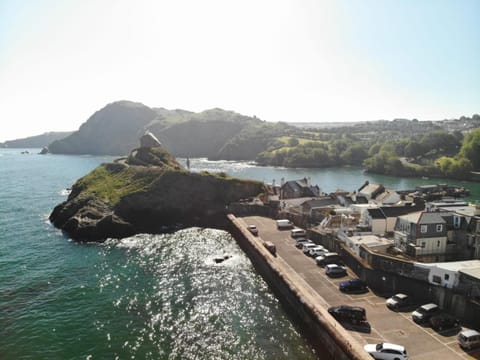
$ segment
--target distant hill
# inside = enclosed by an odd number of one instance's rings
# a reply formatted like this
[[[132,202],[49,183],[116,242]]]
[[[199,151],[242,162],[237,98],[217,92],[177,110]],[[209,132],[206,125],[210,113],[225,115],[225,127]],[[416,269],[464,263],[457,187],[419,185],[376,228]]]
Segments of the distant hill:
[[[24,138],[20,139],[6,141],[2,143],[0,143],[0,147],[15,148],[42,148],[49,145],[52,142],[57,140],[62,139],[72,134],[73,130],[68,132],[49,132],[39,135]]]
[[[269,124],[255,117],[250,117],[231,111],[216,108],[197,113],[179,109],[169,110],[162,108],[150,108],[142,104],[128,101],[120,101],[109,104],[94,114],[75,132],[62,140],[54,141],[49,147],[50,152],[66,154],[121,155],[127,154],[138,145],[139,138],[147,131],[152,132],[161,142],[164,147],[174,155],[180,157],[207,157],[213,159],[240,160],[254,160],[259,152],[265,150],[274,137],[283,132],[274,129],[284,129],[287,124]]]
[[[52,142],[49,146],[49,152],[59,154],[80,154],[103,155],[120,155],[127,154],[129,151],[138,146],[138,140],[145,131],[146,126],[158,116],[154,110],[142,104],[126,101],[120,101],[108,105],[96,112],[84,123],[80,127],[78,131],[63,139]]]

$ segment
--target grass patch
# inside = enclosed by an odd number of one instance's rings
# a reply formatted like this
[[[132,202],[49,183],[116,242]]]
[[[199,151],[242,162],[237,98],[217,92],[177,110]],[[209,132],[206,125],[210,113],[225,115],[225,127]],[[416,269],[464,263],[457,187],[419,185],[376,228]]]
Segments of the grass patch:
[[[93,193],[104,201],[113,205],[119,202],[122,197],[132,193],[144,191],[148,188],[150,184],[158,178],[158,171],[156,174],[152,172],[142,172],[140,173],[131,168],[127,168],[117,172],[109,172],[104,166],[99,166],[90,173],[78,181],[78,185],[86,192]]]

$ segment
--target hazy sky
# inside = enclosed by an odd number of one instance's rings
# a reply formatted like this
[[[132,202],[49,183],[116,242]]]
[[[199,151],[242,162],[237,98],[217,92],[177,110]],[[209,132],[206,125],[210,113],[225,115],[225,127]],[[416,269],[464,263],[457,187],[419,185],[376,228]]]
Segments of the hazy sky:
[[[439,119],[469,116],[480,111],[480,0],[291,0],[192,1],[52,0],[0,0],[0,141],[38,134],[48,131],[75,130],[95,112],[111,102],[124,99],[141,102],[152,107],[178,108],[195,111],[218,107],[270,121],[351,121],[402,118]]]

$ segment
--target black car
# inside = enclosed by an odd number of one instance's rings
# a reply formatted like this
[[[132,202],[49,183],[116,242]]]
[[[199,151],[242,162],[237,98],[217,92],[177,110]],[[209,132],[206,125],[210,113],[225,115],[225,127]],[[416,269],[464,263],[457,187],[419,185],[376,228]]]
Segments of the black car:
[[[439,331],[456,328],[458,328],[460,324],[459,320],[453,316],[447,313],[441,313],[431,317],[429,321],[431,326],[434,330]]]
[[[345,321],[353,324],[357,324],[361,322],[366,322],[366,312],[364,308],[360,307],[351,306],[345,305],[339,305],[341,306],[336,306],[328,308],[328,312],[338,321]]]
[[[367,291],[367,284],[363,281],[357,278],[353,278],[355,279],[350,279],[339,283],[339,290],[343,292],[363,292]]]

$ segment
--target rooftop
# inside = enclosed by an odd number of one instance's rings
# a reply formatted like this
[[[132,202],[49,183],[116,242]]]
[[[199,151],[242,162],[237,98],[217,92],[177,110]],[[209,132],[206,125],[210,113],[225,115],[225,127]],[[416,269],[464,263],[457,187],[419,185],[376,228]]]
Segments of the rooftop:
[[[438,268],[451,271],[456,271],[461,272],[473,277],[480,279],[480,260],[466,260],[464,261],[449,262],[431,263],[415,263],[416,266],[427,268]]]

